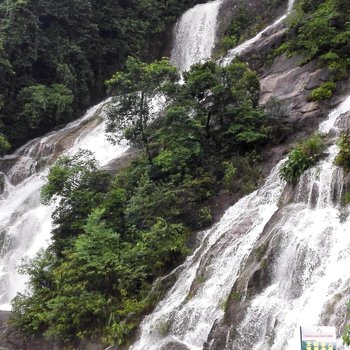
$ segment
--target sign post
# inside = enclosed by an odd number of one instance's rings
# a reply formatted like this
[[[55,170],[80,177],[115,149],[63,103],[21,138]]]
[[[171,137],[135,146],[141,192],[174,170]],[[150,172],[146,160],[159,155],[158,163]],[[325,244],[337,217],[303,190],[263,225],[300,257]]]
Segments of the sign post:
[[[301,345],[301,350],[336,350],[336,332],[335,327],[325,327],[323,326],[317,327],[300,327]]]

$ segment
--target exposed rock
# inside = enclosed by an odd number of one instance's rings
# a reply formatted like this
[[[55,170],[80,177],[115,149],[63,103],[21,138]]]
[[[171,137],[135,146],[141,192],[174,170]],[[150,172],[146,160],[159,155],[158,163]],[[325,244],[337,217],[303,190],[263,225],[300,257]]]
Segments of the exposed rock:
[[[283,41],[286,33],[286,29],[282,23],[276,27],[265,33],[259,41],[252,47],[246,51],[241,55],[242,60],[247,61],[252,69],[258,72],[263,72],[264,67],[268,66],[271,61],[270,55],[272,51],[279,47]]]
[[[160,350],[189,350],[189,348],[185,345],[179,342],[173,341],[171,341],[162,346]]]
[[[340,116],[336,123],[336,127],[337,127],[343,130],[346,130],[350,128],[350,113],[344,113],[344,114]]]
[[[225,0],[221,6],[219,16],[220,20],[218,24],[217,35],[218,38],[222,37],[229,27],[232,19],[235,16],[237,16],[239,8],[238,5],[241,2],[237,0]],[[245,5],[249,8],[253,17],[256,14],[261,14],[264,10],[263,6],[266,5],[260,0],[247,0]],[[274,17],[276,18],[280,17],[284,13],[287,6],[287,0],[281,0],[280,5],[274,13]]]
[[[325,69],[319,69],[312,73],[310,74],[307,82],[305,86],[306,91],[307,90],[311,90],[317,88],[321,83],[329,80],[330,78],[330,74],[329,72],[324,70]]]
[[[130,163],[133,159],[135,159],[139,156],[140,152],[138,150],[134,149],[129,149],[129,150],[122,155],[122,156],[115,159],[111,161],[107,164],[101,168],[101,169],[106,171],[112,175],[114,175],[122,168],[126,165]]]
[[[1,171],[0,173],[0,196],[3,192],[5,187],[5,176]]]

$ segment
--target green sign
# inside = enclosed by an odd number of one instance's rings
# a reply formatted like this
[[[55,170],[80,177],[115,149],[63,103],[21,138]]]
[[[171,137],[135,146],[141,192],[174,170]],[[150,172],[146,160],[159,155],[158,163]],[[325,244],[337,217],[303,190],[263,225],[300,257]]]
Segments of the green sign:
[[[335,327],[300,327],[301,341],[301,350],[336,350],[336,334]]]

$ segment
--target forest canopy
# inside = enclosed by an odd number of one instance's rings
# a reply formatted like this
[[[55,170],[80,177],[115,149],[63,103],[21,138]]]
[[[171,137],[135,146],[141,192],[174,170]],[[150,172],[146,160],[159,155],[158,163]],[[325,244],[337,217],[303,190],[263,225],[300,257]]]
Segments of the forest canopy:
[[[2,141],[0,145],[0,154],[9,151],[9,142],[13,149],[29,139],[41,135],[55,127],[66,123],[80,116],[83,111],[106,94],[104,82],[115,70],[123,67],[128,56],[133,56],[149,62],[160,57],[171,37],[171,26],[179,15],[194,4],[197,0],[144,0],[140,1],[126,0],[10,0],[0,2],[0,136]]]

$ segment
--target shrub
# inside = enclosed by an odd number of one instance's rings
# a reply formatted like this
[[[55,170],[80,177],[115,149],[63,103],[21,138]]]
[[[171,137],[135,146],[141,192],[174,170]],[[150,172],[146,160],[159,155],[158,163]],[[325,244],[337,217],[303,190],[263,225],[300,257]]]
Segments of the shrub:
[[[223,180],[223,185],[224,183],[225,188],[229,189],[231,188],[235,177],[236,177],[237,173],[237,169],[232,162],[227,161],[222,164],[225,166],[225,172]]]
[[[0,134],[0,156],[1,156],[5,154],[10,150],[11,146],[10,144],[4,136]]]
[[[343,336],[343,340],[346,345],[350,345],[350,325],[347,325],[346,330],[345,328],[345,332]]]
[[[212,223],[213,217],[212,219],[212,214],[210,208],[206,207],[204,207],[199,210],[198,219],[198,223],[200,227],[204,227]]]
[[[318,87],[313,90],[308,98],[309,101],[320,101],[325,100],[331,98],[336,88],[336,84],[333,82],[329,81],[323,83]]]
[[[350,191],[346,191],[348,192],[344,192],[342,196],[342,204],[345,206],[349,204],[350,202]]]
[[[318,161],[325,148],[324,136],[320,134],[315,134],[303,142],[298,144],[288,155],[288,159],[281,169],[280,174],[283,179],[289,183],[296,184],[303,172],[313,165]]]
[[[350,130],[347,130],[347,131],[341,134],[338,141],[339,152],[334,162],[336,165],[341,166],[347,171],[349,171],[350,169]]]

